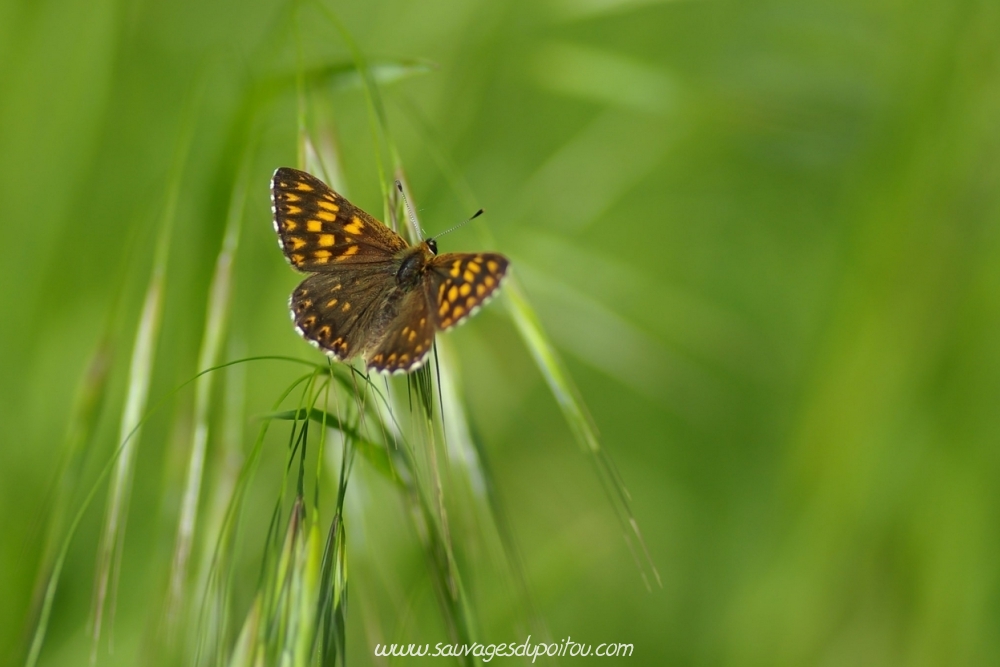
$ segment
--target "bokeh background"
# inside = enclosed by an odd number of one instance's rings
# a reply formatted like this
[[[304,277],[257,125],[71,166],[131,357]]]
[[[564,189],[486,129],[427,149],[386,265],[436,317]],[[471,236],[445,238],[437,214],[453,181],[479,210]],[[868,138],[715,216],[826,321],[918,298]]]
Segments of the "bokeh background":
[[[623,479],[663,586],[646,587],[589,457],[582,452],[500,302],[451,335],[471,425],[485,450],[519,548],[534,610],[554,640],[633,642],[636,665],[987,665],[1000,660],[1000,4],[983,0],[875,1],[437,0],[329,3],[369,60],[388,64],[380,83],[388,117],[424,227],[437,233],[483,205],[493,248],[510,255],[524,290],[563,358]],[[131,346],[181,139],[190,131],[190,150],[182,162],[151,401],[195,373],[207,291],[222,237],[235,166],[252,140],[251,183],[236,264],[226,358],[258,354],[315,355],[290,328],[284,304],[297,279],[275,248],[266,185],[274,167],[297,162],[296,88],[274,84],[305,66],[351,62],[338,30],[306,2],[296,25],[290,5],[269,1],[2,0],[0,15],[0,661],[20,664],[34,616],[32,597],[43,545],[45,510],[79,383],[107,331],[111,335],[110,384],[81,477],[85,489],[114,448]],[[181,395],[149,423],[143,434],[124,550],[112,655],[101,653],[100,664],[139,664],[165,584],[189,437],[191,399]],[[349,662],[373,665],[372,637],[446,640],[433,621],[435,605],[411,535],[405,564],[374,559],[358,538],[350,546],[361,578],[396,581],[406,601],[353,589]],[[362,89],[343,78],[309,93],[310,123],[320,119],[342,156],[344,189],[363,209],[383,211],[371,126]],[[103,491],[70,550],[41,665],[88,664],[87,633]],[[513,589],[480,587],[484,641],[522,641],[526,633]],[[296,371],[278,362],[246,369],[246,437]],[[397,502],[369,488],[370,531],[389,530],[376,513],[402,514]],[[443,239],[442,250],[482,249],[484,236],[471,226]],[[280,475],[282,441],[260,475]],[[262,487],[258,504],[266,514],[275,491]]]

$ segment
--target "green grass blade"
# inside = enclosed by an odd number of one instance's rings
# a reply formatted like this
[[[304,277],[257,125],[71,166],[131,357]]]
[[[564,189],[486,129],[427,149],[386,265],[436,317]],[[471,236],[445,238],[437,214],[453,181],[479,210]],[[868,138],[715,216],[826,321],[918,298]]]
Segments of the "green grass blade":
[[[171,569],[169,594],[167,606],[168,631],[182,608],[188,561],[194,537],[209,433],[209,411],[215,374],[204,374],[198,379],[195,389],[194,430],[175,543],[175,549]],[[205,327],[198,359],[198,369],[215,367],[220,357],[228,320],[230,295],[232,290],[232,268],[239,242],[249,181],[252,150],[248,149],[244,155],[232,190],[223,241],[216,263],[207,301]]]
[[[188,111],[178,140],[157,242],[152,272],[147,289],[131,358],[126,402],[122,415],[119,441],[126,442],[117,460],[109,494],[108,506],[99,550],[92,633],[95,658],[110,586],[111,617],[113,620],[114,596],[131,486],[134,474],[135,455],[139,441],[138,427],[145,411],[159,331],[168,260],[185,162],[188,154],[195,125],[197,104],[200,94],[194,93],[190,99]]]
[[[320,0],[316,0],[317,5],[335,28],[350,51],[354,64],[364,83],[363,87],[375,148],[374,155],[384,202],[388,205],[390,192],[386,171],[382,161],[381,151],[384,144],[390,155],[394,168],[400,164],[399,154],[388,130],[388,124],[384,107],[374,77],[363,52],[336,13]],[[393,170],[399,172],[398,168]]]
[[[71,505],[100,414],[108,393],[108,385],[114,352],[114,346],[109,334],[98,342],[80,379],[70,417],[59,465],[54,476],[55,481],[48,506],[47,523],[33,600],[40,601],[44,593],[46,582],[58,553]]]
[[[96,496],[103,483],[111,474],[120,456],[144,424],[171,398],[205,374],[253,361],[276,360],[306,365],[316,369],[323,368],[298,358],[276,355],[263,355],[235,360],[201,371],[178,386],[154,404],[127,435],[109,459],[79,506],[65,537],[46,585],[41,608],[25,663],[25,667],[35,667],[46,637],[54,600],[60,578],[72,540],[83,520],[85,513]],[[237,485],[237,491],[244,490],[259,457],[260,449],[267,426],[265,422],[248,462],[250,473],[242,474]],[[279,400],[277,407],[298,383],[294,383]],[[231,518],[229,511],[223,525],[230,526]],[[213,558],[213,568],[217,561],[218,551]],[[302,377],[300,381],[312,377],[310,373]]]
[[[109,493],[108,506],[99,551],[92,634],[95,654],[100,637],[109,587],[114,588],[113,571],[117,569],[135,463],[135,455],[139,440],[139,431],[127,442],[117,460]],[[138,424],[146,407],[157,338],[159,333],[163,294],[165,265],[158,263],[147,290],[130,364],[127,398],[120,423],[119,440],[123,442]],[[112,611],[114,603],[111,599]]]
[[[600,478],[622,524],[625,540],[635,555],[632,538],[636,540],[643,554],[645,565],[637,560],[642,577],[649,587],[646,571],[647,566],[658,586],[662,585],[659,574],[651,559],[643,537],[631,509],[631,499],[610,457],[600,444],[596,430],[561,360],[515,278],[511,275],[506,282],[505,293],[508,310],[522,339],[543,375],[565,418],[577,442],[592,455]]]
[[[228,662],[229,667],[255,667],[259,662],[259,648],[258,639],[261,616],[261,598],[258,594],[246,617],[237,640],[232,654]]]

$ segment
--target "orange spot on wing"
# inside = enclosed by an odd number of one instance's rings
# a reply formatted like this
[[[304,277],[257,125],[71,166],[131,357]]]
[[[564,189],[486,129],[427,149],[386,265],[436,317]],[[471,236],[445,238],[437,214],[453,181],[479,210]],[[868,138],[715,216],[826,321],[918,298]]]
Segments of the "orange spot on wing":
[[[338,299],[333,299],[327,302],[327,307],[329,308],[333,308],[338,303]]]
[[[448,301],[453,302],[458,298],[458,289],[456,286],[452,286],[448,292]]]
[[[297,250],[306,245],[306,241],[304,239],[297,237],[292,237],[288,239],[292,246],[292,250]]]
[[[452,265],[452,267],[449,272],[452,277],[458,277],[461,272],[461,260],[455,260]]]
[[[499,268],[499,263],[494,260],[487,261],[487,266],[488,270],[492,273],[497,273]]]
[[[335,236],[332,234],[324,234],[319,237],[318,244],[322,247],[332,247],[335,243]]]
[[[300,181],[296,183],[296,189],[300,191],[307,192],[311,192],[314,188],[308,184]]]
[[[470,271],[466,270],[463,275],[463,279],[467,282],[471,282],[475,279],[475,275]]]
[[[335,213],[328,212],[324,210],[319,210],[316,214],[320,219],[326,221],[331,222],[335,221],[337,217]]]
[[[306,224],[307,231],[315,233],[322,231],[323,226],[321,221],[317,220],[308,220]]]
[[[494,278],[490,276],[486,276],[483,280],[484,284],[489,288],[493,288],[496,283],[495,279]]]
[[[351,305],[349,302],[345,302],[343,306],[342,307],[342,312],[346,312],[345,313],[349,311],[351,307]]]
[[[337,258],[338,262],[344,260],[353,255],[357,254],[359,247],[356,245],[351,245],[344,250]]]
[[[344,231],[352,235],[359,235],[361,231],[364,227],[364,223],[356,216],[354,216],[350,224],[344,226]]]
[[[328,211],[335,213],[339,211],[339,207],[335,204],[325,199],[320,199],[318,203],[321,208]]]
[[[465,309],[461,306],[456,306],[453,311],[452,315],[456,320],[461,317],[465,313]]]

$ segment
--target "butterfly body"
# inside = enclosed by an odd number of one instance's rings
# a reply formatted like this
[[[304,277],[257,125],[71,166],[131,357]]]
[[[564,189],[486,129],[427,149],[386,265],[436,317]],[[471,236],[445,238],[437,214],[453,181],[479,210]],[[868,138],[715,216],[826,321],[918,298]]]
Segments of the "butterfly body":
[[[290,310],[297,330],[303,337],[337,359],[347,360],[361,354],[369,368],[382,372],[396,373],[413,371],[425,362],[437,330],[446,330],[466,320],[497,292],[510,264],[504,256],[494,253],[450,253],[438,255],[435,239],[427,239],[411,247],[391,229],[355,206],[312,175],[290,168],[277,169],[271,183],[274,223],[283,252],[293,268],[311,274],[291,293]]]

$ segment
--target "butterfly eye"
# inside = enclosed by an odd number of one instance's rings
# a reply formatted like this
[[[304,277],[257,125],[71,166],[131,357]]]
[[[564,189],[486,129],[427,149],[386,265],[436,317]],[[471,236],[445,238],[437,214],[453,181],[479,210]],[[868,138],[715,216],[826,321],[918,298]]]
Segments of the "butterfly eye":
[[[438,251],[436,240],[432,238],[425,241],[432,254],[436,255]]]

